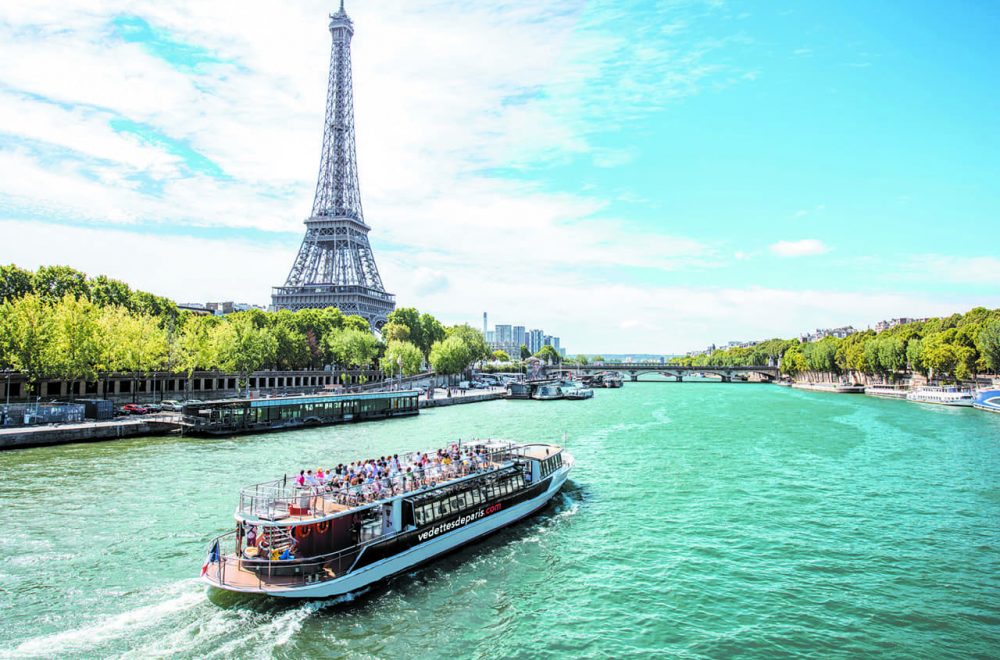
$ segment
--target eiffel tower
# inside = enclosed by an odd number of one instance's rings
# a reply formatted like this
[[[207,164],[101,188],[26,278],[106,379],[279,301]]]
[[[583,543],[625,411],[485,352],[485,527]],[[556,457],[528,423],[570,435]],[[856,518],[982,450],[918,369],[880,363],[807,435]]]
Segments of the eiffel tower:
[[[374,329],[380,329],[395,306],[395,298],[384,289],[368,239],[369,228],[363,217],[357,173],[350,46],[354,29],[341,1],[339,11],[330,15],[329,27],[332,37],[332,45],[324,135],[319,173],[311,216],[305,221],[306,235],[284,285],[273,288],[272,305],[274,310],[337,307],[345,314],[363,316]]]

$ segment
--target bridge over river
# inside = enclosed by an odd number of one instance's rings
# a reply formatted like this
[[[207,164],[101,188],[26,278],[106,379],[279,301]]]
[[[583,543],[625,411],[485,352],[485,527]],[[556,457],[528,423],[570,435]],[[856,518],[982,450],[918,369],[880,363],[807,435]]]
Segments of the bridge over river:
[[[625,364],[616,364],[592,365],[568,368],[558,365],[542,367],[544,375],[554,377],[567,374],[583,374],[588,375],[611,372],[621,374],[623,381],[626,377],[633,382],[638,382],[641,375],[648,374],[656,374],[670,378],[674,378],[676,382],[682,382],[685,377],[700,376],[718,377],[723,382],[744,382],[753,377],[762,381],[769,382],[779,379],[779,371],[778,367],[760,366],[743,366],[735,367],[685,366],[656,363],[629,363]]]

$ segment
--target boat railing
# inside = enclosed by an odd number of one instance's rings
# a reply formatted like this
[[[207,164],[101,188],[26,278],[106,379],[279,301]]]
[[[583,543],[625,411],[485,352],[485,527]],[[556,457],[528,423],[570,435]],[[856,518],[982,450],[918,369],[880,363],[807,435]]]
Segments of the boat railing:
[[[242,556],[237,544],[236,531],[215,538],[210,544],[210,553],[216,541],[219,545],[218,557],[209,558],[207,577],[219,586],[241,589],[292,588],[332,579],[347,574],[354,565],[363,549],[371,540],[328,554],[299,559],[275,560]]]

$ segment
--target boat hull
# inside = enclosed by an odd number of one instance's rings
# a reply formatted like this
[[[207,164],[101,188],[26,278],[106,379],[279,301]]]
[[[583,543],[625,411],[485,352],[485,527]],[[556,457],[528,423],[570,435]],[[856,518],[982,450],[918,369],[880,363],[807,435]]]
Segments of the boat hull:
[[[973,405],[976,409],[989,412],[1000,413],[1000,389],[978,391]]]
[[[544,508],[560,490],[567,479],[572,462],[553,472],[547,489],[533,498],[454,530],[435,537],[392,556],[363,567],[337,578],[289,588],[240,588],[229,584],[221,585],[207,575],[202,579],[214,587],[227,590],[289,598],[326,598],[349,594],[433,560],[458,548],[481,539],[529,516]]]

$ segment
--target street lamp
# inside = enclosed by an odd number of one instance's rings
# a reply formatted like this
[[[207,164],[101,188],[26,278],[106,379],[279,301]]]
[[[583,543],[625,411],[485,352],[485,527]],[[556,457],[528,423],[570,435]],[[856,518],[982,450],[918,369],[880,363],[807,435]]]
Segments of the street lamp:
[[[8,368],[4,370],[6,382],[5,389],[6,397],[6,401],[4,409],[3,421],[6,425],[9,413],[10,391],[10,379],[12,370]]]

